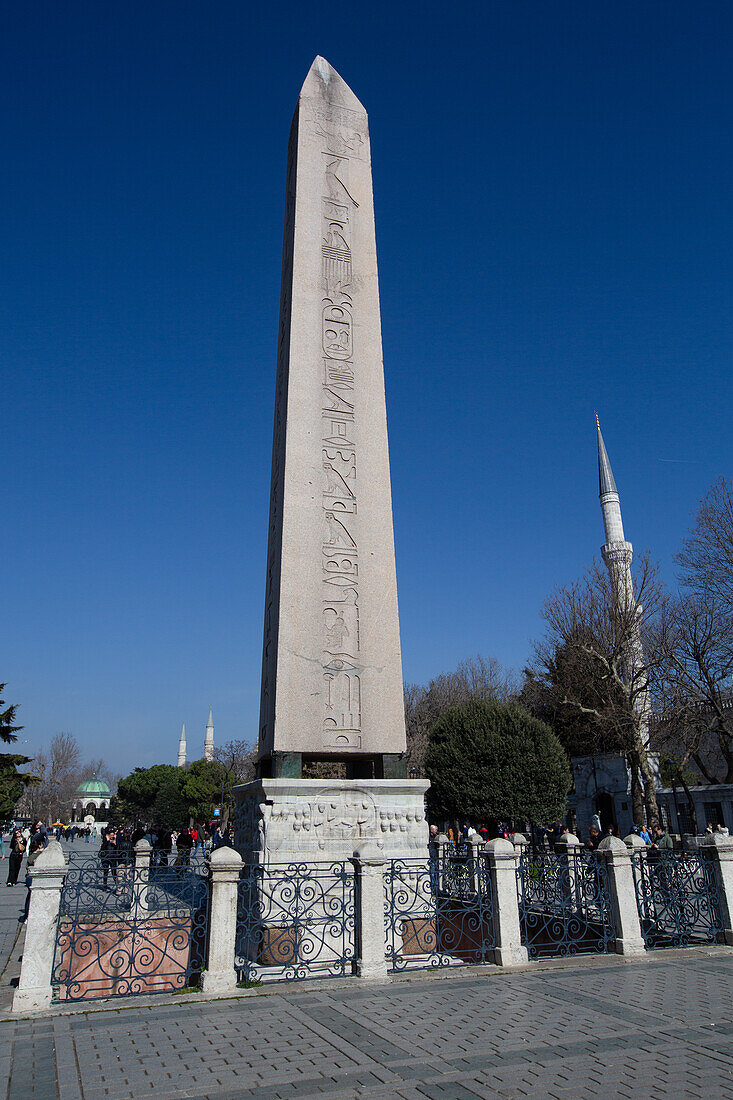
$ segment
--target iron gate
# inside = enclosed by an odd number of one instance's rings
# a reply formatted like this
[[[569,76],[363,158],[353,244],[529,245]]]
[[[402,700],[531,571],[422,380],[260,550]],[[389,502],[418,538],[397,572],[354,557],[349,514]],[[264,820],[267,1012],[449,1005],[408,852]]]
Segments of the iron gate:
[[[353,973],[356,961],[355,920],[355,878],[353,865],[345,860],[325,863],[298,862],[289,864],[246,865],[242,870],[239,883],[235,966],[242,982],[301,980],[307,978],[340,976]]]
[[[521,937],[530,958],[588,953],[602,953],[614,949],[615,938],[607,870],[603,856],[594,852],[544,853],[533,854],[523,851],[518,864],[517,881]]]
[[[57,1000],[77,1000],[176,991],[194,983],[205,966],[208,923],[209,879],[192,867],[136,867],[132,859],[116,853],[112,858],[75,859],[68,868],[61,895],[51,982]]]
[[[679,853],[663,850],[633,852],[632,861],[637,904],[643,936],[647,948],[682,947],[705,942],[716,942],[722,932],[719,892],[714,863],[703,851]]]
[[[434,853],[427,859],[397,859],[389,861],[384,873],[386,954],[389,969],[396,972],[408,969],[484,963],[493,961],[496,944],[493,915],[493,894],[487,860],[481,857]]]

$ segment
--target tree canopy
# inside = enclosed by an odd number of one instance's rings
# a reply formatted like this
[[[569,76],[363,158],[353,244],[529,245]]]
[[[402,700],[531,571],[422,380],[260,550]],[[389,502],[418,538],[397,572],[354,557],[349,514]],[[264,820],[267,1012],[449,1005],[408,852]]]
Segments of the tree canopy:
[[[165,763],[146,768],[137,768],[129,775],[119,780],[117,797],[112,800],[110,819],[117,821],[134,821],[140,819],[161,822],[177,828],[186,825],[191,818],[199,822],[212,820],[214,808],[220,805],[222,788],[226,789],[228,775],[226,767],[217,761],[197,760],[185,769]]]
[[[431,782],[428,798],[431,810],[436,817],[471,819],[476,822],[497,819],[547,822],[558,820],[563,816],[572,780],[569,764],[561,744],[550,728],[519,705],[472,699],[444,712],[433,725],[425,758],[426,773]]]

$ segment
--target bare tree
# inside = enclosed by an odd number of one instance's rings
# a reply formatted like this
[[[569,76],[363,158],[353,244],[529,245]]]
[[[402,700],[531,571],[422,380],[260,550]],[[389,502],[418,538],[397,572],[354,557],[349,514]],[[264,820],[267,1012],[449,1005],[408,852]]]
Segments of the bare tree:
[[[46,810],[47,797],[45,785],[49,766],[48,757],[44,750],[40,750],[32,759],[32,768],[34,775],[38,778],[38,782],[32,786],[27,787],[15,807],[15,816],[20,817],[29,817],[35,819],[44,818]]]
[[[222,764],[226,770],[226,777],[224,781],[224,804],[222,808],[222,823],[227,824],[230,808],[233,799],[232,790],[235,785],[252,781],[256,777],[257,749],[248,741],[241,739],[228,742],[214,749],[214,758]]]
[[[79,747],[75,737],[69,731],[55,734],[50,743],[48,757],[48,769],[46,783],[46,804],[48,821],[61,815],[68,816],[79,781],[81,760]]]
[[[548,627],[547,639],[535,649],[541,667],[548,670],[560,647],[568,653],[576,652],[580,660],[593,670],[595,698],[590,697],[579,678],[568,682],[561,703],[570,710],[590,717],[603,729],[606,740],[622,746],[628,758],[632,775],[632,800],[635,823],[642,824],[642,793],[648,822],[652,825],[660,823],[652,767],[649,760],[650,682],[660,661],[655,636],[651,628],[659,615],[663,596],[656,569],[645,554],[637,561],[634,578],[635,598],[619,598],[619,587],[603,565],[596,561],[581,579],[556,590],[546,602],[541,613]]]
[[[721,477],[712,486],[700,503],[695,524],[677,557],[678,564],[682,567],[681,579],[684,586],[701,597],[714,600],[716,605],[729,613],[733,612],[733,483]]]
[[[470,699],[491,700],[507,702],[514,698],[517,690],[516,678],[512,672],[505,669],[495,657],[485,658],[479,654],[462,660],[454,672],[439,675],[426,686],[414,684],[404,684],[404,697],[407,740],[407,761],[409,772],[424,776],[424,760],[431,728],[437,718],[449,708],[463,703]]]
[[[99,779],[107,783],[112,793],[115,793],[116,788],[120,778],[120,774],[113,771],[106,763],[103,758],[93,758],[81,766],[79,774],[80,783],[86,780]]]
[[[667,751],[680,770],[689,762],[693,763],[708,783],[733,783],[733,694],[730,687],[733,674],[733,614],[712,597],[706,600],[696,595],[684,595],[667,603],[658,626],[659,639],[658,644],[662,659],[654,684],[656,720],[655,725],[655,743]]]

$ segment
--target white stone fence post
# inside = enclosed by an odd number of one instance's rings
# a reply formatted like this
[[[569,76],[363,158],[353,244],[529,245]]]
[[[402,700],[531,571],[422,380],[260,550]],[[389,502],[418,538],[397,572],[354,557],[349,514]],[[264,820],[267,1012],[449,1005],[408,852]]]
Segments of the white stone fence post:
[[[721,938],[728,946],[733,946],[733,838],[714,833],[703,838],[700,843],[701,853],[710,858],[713,863],[715,878],[718,887],[722,928]]]
[[[61,894],[67,870],[63,849],[58,841],[50,841],[47,847],[36,859],[31,871],[30,900],[20,978],[13,999],[12,1010],[14,1014],[42,1011],[50,1007],[52,999],[51,981]]]
[[[385,928],[385,905],[384,872],[388,860],[373,841],[365,841],[354,852],[352,859],[355,871],[355,905],[357,957],[357,976],[362,979],[385,982],[389,980],[386,955]]]
[[[242,857],[234,849],[224,846],[215,850],[210,857],[210,910],[207,961],[207,968],[202,974],[201,985],[203,992],[220,994],[237,990],[237,972],[235,968],[238,888],[243,864]]]
[[[520,834],[515,834],[515,845],[501,837],[486,843],[484,857],[487,861],[492,887],[492,897],[493,921],[496,946],[494,956],[495,962],[502,966],[516,966],[528,963],[527,949],[521,943],[517,874],[517,870],[523,842],[527,840]]]
[[[560,837],[555,844],[561,878],[559,895],[564,895],[571,911],[582,911],[584,900],[582,886],[582,871],[579,867],[578,860],[582,847],[581,842],[577,836],[569,832]]]
[[[635,847],[614,836],[608,836],[602,840],[598,848],[599,858],[605,860],[608,878],[612,915],[615,933],[615,953],[627,956],[642,955],[645,951],[645,945],[641,931],[635,888],[631,854]],[[634,835],[634,840],[639,840],[643,847],[643,841]]]
[[[146,918],[149,907],[148,893],[149,889],[149,876],[152,845],[144,837],[135,844],[134,859],[133,888],[133,908],[134,918],[139,921]]]

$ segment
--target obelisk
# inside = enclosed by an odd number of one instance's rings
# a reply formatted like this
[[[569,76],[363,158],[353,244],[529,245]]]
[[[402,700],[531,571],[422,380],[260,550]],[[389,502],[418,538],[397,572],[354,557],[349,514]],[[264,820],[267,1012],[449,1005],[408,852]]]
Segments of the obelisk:
[[[367,113],[347,84],[321,56],[316,58],[301,89],[289,139],[277,370],[258,755],[261,799],[275,808],[259,821],[261,831],[271,818],[307,821],[321,840],[337,833],[347,855],[358,837],[394,832],[404,842],[423,844],[425,781],[407,781],[404,770],[405,730],[369,135]],[[346,766],[346,781],[310,781],[302,778],[304,761],[337,761]],[[253,790],[239,808],[241,835],[254,825]],[[380,818],[380,805],[392,800],[392,817]]]

